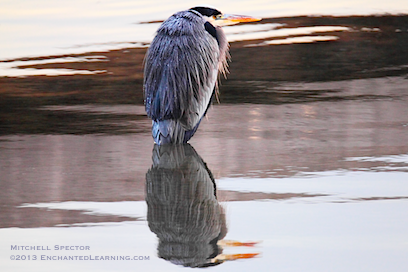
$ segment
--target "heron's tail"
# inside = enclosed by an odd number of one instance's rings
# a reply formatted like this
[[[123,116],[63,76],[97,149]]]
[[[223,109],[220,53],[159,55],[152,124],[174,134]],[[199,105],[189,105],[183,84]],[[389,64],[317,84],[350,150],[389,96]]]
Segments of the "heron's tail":
[[[186,131],[182,126],[178,120],[173,120],[169,119],[167,120],[152,120],[152,135],[156,144],[160,145],[167,144],[178,144],[187,143],[187,141],[191,139],[199,126],[201,119],[193,129]]]

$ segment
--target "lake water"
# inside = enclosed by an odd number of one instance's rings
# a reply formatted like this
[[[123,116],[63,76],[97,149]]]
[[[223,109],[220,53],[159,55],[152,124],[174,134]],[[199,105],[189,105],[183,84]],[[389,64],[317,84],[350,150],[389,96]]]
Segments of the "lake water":
[[[143,22],[164,20],[176,11],[187,9],[203,3],[198,1],[136,1],[124,0],[118,1],[90,0],[82,1],[76,0],[68,2],[43,0],[33,2],[17,0],[18,1],[1,1],[0,6],[0,60],[36,56],[60,55],[70,53],[100,51],[139,45],[151,41],[159,24],[139,24]],[[262,1],[206,1],[206,4],[213,5],[225,13],[244,14],[265,18],[301,15],[344,15],[391,14],[408,13],[408,3],[403,0],[382,1],[370,0],[331,2],[318,0],[314,1],[301,0],[287,1]]]
[[[73,1],[66,3],[51,1],[5,1],[0,4],[0,261],[1,271],[179,271],[188,267],[218,264],[207,269],[218,271],[406,271],[408,267],[408,59],[408,34],[407,21],[408,5],[406,1],[366,1],[331,3],[320,1],[228,1],[220,4],[208,2],[227,13],[245,14],[266,18],[259,23],[226,27],[232,55],[228,80],[222,80],[219,103],[215,102],[190,144],[171,148],[154,146],[150,131],[152,122],[146,117],[141,94],[141,71],[143,55],[160,22],[175,11],[191,7],[190,2],[98,1]]]

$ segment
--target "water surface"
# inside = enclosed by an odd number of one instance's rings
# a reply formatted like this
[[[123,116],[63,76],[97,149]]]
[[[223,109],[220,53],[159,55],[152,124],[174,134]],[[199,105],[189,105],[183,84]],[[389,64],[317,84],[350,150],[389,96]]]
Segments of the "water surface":
[[[142,91],[142,61],[148,45],[159,22],[176,10],[186,8],[184,3],[163,1],[161,5],[130,1],[83,1],[67,5],[42,1],[19,8],[20,1],[2,3],[0,37],[9,37],[8,42],[0,44],[0,186],[0,265],[3,271],[180,271],[181,267],[219,264],[207,269],[225,271],[406,271],[408,247],[408,100],[408,42],[407,15],[348,16],[406,12],[405,2],[312,3],[308,1],[239,3],[216,5],[224,11],[265,17],[257,24],[239,25],[225,29],[231,44],[232,60],[228,79],[221,81],[219,103],[215,102],[189,145],[173,148],[155,148],[150,132],[151,124],[144,111]],[[50,256],[137,256],[136,260],[41,260],[41,255]],[[52,250],[12,251],[12,245],[48,247]],[[56,251],[53,246],[89,246],[89,251],[74,250]],[[24,255],[26,260],[10,260],[11,256]],[[343,16],[301,16],[318,14]],[[26,259],[35,254],[39,260]]]

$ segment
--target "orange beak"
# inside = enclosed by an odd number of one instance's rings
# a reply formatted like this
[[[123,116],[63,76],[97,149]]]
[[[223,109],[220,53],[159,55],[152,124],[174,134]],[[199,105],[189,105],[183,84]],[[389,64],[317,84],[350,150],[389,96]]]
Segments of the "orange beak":
[[[237,260],[242,259],[251,259],[259,255],[261,253],[244,253],[240,254],[221,254],[217,256],[217,257],[213,259],[213,262],[221,262]]]
[[[219,240],[217,244],[221,246],[228,246],[235,247],[243,246],[252,247],[260,243],[259,241],[257,242],[241,242],[233,240]]]
[[[241,15],[224,14],[220,16],[218,16],[215,20],[215,24],[218,25],[226,26],[227,25],[232,25],[240,23],[254,22],[262,20],[262,18],[257,18],[249,16]]]

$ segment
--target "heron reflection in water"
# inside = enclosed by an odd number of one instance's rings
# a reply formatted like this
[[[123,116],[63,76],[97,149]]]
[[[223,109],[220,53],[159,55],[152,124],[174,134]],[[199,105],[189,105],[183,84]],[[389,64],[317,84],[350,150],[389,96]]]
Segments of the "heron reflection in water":
[[[207,165],[189,144],[173,145],[154,146],[152,158],[153,165],[146,175],[146,200],[148,208],[147,217],[149,227],[157,236],[159,240],[158,249],[158,256],[175,264],[191,267],[206,267],[220,264],[228,260],[244,259],[255,257],[259,253],[235,254],[222,254],[223,246],[252,246],[257,243],[244,243],[221,240],[227,235],[227,231],[224,208],[217,201],[215,180]]]
[[[144,90],[145,106],[148,117],[152,119],[152,133],[155,143],[159,145],[166,144],[176,144],[185,143],[193,136],[206,113],[217,89],[217,78],[219,73],[226,73],[227,69],[228,50],[229,46],[221,26],[235,24],[241,22],[251,22],[261,20],[250,16],[226,15],[214,8],[200,6],[176,13],[166,20],[160,27],[148,50],[145,58],[144,79]]]

